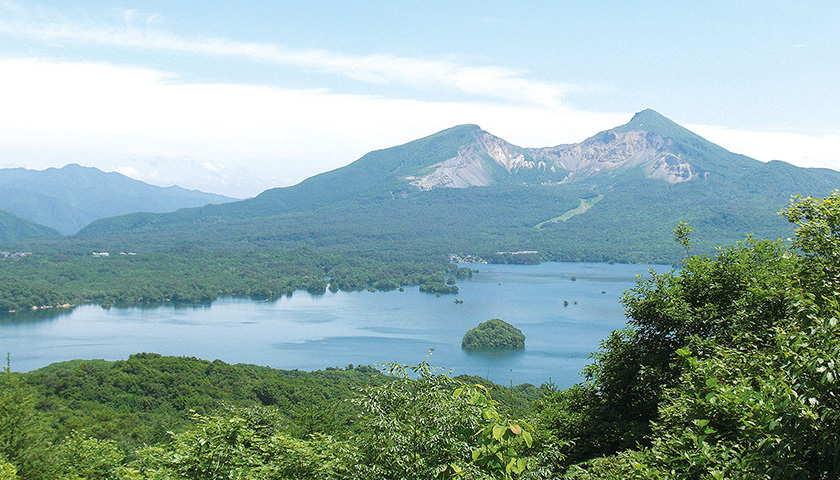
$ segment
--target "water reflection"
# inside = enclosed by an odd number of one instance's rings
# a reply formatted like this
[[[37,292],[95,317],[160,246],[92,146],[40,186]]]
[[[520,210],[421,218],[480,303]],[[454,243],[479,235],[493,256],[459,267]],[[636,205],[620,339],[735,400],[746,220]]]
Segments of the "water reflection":
[[[471,356],[492,361],[497,360],[514,359],[524,355],[527,347],[526,348],[514,349],[504,349],[482,348],[478,348],[462,349],[467,356]]]
[[[212,302],[174,302],[168,301],[170,302],[151,302],[140,304],[116,304],[108,308],[104,307],[107,310],[112,309],[120,311],[126,311],[135,309],[143,311],[144,310],[154,310],[162,308],[170,308],[176,310],[206,310],[212,308]]]
[[[646,274],[650,265],[544,264],[535,266],[481,265],[473,279],[458,281],[461,290],[457,296],[436,296],[419,292],[418,287],[406,288],[404,292],[328,292],[319,296],[300,291],[292,296],[260,301],[243,298],[221,298],[213,303],[167,303],[159,305],[115,306],[108,310],[95,305],[83,305],[70,309],[45,309],[0,315],[0,352],[11,352],[15,371],[33,370],[55,362],[79,358],[125,359],[131,354],[143,351],[221,360],[230,363],[250,363],[286,369],[314,370],[349,364],[368,365],[396,362],[417,365],[433,347],[432,364],[454,369],[454,373],[480,376],[502,384],[527,382],[538,385],[552,378],[561,387],[576,383],[589,354],[598,348],[600,340],[626,323],[619,293],[635,284],[635,274]],[[463,351],[460,344],[465,331],[490,318],[500,318],[522,330],[528,339],[526,349],[510,351]]]
[[[69,307],[65,308],[51,308],[31,309],[10,313],[4,312],[0,312],[0,325],[28,323],[53,320],[59,317],[71,314],[75,307]]]

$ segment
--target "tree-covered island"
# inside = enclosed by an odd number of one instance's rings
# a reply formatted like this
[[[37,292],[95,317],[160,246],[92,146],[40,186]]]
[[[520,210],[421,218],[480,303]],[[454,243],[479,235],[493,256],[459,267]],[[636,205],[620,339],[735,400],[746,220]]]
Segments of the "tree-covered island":
[[[296,479],[377,480],[410,478],[464,480],[562,480],[840,479],[840,261],[840,191],[825,199],[798,197],[781,214],[795,225],[791,244],[749,237],[710,256],[688,255],[680,269],[642,279],[623,297],[629,324],[606,338],[577,385],[560,391],[551,383],[504,388],[475,377],[453,378],[424,362],[414,366],[392,363],[375,368],[349,366],[309,373],[146,354],[137,354],[124,361],[76,360],[25,373],[11,372],[9,361],[0,376],[0,480],[137,480]],[[677,240],[691,246],[690,228],[679,228]]]
[[[462,340],[462,348],[471,349],[520,349],[525,347],[525,336],[521,330],[506,322],[500,319],[490,319],[467,331]]]

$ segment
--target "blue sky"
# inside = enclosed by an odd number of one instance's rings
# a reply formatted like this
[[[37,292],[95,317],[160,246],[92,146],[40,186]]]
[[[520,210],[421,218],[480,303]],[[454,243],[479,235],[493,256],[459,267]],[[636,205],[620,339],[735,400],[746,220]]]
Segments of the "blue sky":
[[[514,144],[535,147],[577,142],[601,130],[626,123],[634,112],[650,107],[730,150],[764,160],[779,159],[802,166],[840,168],[840,2],[707,1],[497,2],[283,2],[149,1],[25,2],[0,0],[0,167],[46,168],[75,162],[125,174],[153,184],[181,186],[246,198],[267,188],[294,184],[309,176],[350,163],[368,151],[403,143],[461,123],[474,123]]]

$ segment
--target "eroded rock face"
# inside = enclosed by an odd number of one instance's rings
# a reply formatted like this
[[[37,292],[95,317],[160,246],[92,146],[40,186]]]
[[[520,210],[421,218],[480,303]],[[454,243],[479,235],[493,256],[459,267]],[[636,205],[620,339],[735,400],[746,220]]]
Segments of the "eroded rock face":
[[[636,168],[641,168],[647,177],[674,183],[690,180],[704,173],[677,156],[667,151],[672,142],[656,134],[638,130],[626,132],[606,132],[599,137],[590,139],[578,144],[563,145],[535,150],[534,157],[544,159],[571,172],[562,182],[567,183],[584,179],[598,174]]]
[[[485,132],[482,135],[480,143],[488,155],[492,158],[501,166],[505,168],[510,172],[525,168],[531,169],[535,167],[535,162],[526,160],[521,148],[516,147],[501,139]]]
[[[492,178],[493,162],[512,173],[524,168],[534,168],[535,162],[527,160],[522,149],[486,132],[482,132],[478,140],[470,145],[461,147],[457,155],[434,166],[434,170],[429,174],[410,183],[423,190],[428,190],[438,188],[464,188],[472,186],[488,186],[492,184]]]
[[[709,173],[703,171],[674,155],[666,152],[652,157],[650,164],[645,166],[644,172],[648,178],[660,179],[672,184],[691,180],[697,177],[705,178]]]
[[[437,188],[465,188],[471,186],[491,186],[491,176],[489,168],[481,157],[479,151],[473,146],[465,146],[460,148],[457,156],[446,160],[438,165],[432,173],[410,183],[423,190],[429,190]]]
[[[525,149],[513,145],[486,132],[482,132],[476,141],[461,148],[456,156],[433,166],[431,173],[414,180],[411,184],[423,190],[439,188],[464,188],[472,186],[487,186],[494,183],[493,170],[502,167],[511,175],[516,175],[523,170],[542,169],[568,172],[560,183],[570,183],[583,180],[596,175],[615,173],[634,168],[640,168],[646,177],[673,183],[678,183],[706,176],[705,172],[669,151],[672,141],[654,133],[638,130],[624,132],[609,131],[580,143],[545,148]]]

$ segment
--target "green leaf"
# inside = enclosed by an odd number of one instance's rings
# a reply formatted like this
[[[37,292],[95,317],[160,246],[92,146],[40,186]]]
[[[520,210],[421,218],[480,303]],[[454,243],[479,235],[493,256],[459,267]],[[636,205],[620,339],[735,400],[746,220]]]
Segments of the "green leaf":
[[[522,436],[522,437],[526,444],[529,448],[531,447],[533,442],[532,437],[530,433],[526,431],[523,431]]]

